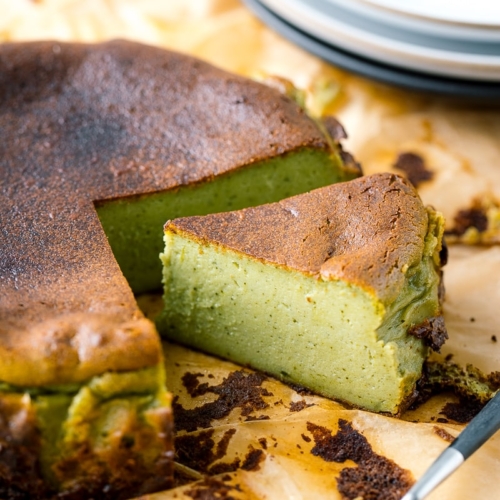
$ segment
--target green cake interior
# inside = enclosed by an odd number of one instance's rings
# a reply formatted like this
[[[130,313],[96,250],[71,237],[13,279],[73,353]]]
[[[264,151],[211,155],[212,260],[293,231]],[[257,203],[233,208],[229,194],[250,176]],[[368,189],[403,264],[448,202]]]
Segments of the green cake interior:
[[[137,488],[137,481],[146,482],[150,476],[160,472],[169,432],[164,426],[170,421],[164,417],[170,406],[170,396],[165,389],[163,364],[154,367],[125,373],[107,373],[94,377],[85,384],[54,386],[39,388],[18,387],[3,383],[0,387],[0,396],[3,405],[7,401],[14,402],[21,410],[17,414],[30,413],[39,432],[39,454],[41,473],[55,491],[59,490],[72,491],[75,486],[87,488],[86,493],[102,490],[105,485],[113,480],[125,488]],[[135,470],[127,472],[124,468],[127,462],[133,460]],[[110,494],[123,495],[123,491],[110,492]],[[115,479],[123,473],[121,481]]]
[[[434,264],[437,242],[434,232],[440,230],[435,222],[430,225],[422,261],[406,270],[406,280],[396,300],[390,304],[384,304],[371,292],[342,280],[324,281],[303,273],[263,262],[227,248],[199,241],[181,233],[167,232],[165,236],[166,248],[163,255],[165,292],[165,308],[158,322],[159,329],[166,337],[274,375],[282,380],[301,384],[319,393],[372,411],[398,413],[420,376],[427,349],[421,340],[407,334],[409,328],[434,315],[439,310],[438,293],[439,277]]]
[[[160,193],[124,199],[101,202],[96,205],[98,214],[115,256],[120,267],[135,293],[161,288],[161,263],[158,255],[163,251],[162,228],[166,221],[182,216],[199,215],[234,210],[280,200],[287,197],[355,177],[344,168],[338,155],[322,150],[304,148],[298,151],[247,166],[209,181],[181,187]]]

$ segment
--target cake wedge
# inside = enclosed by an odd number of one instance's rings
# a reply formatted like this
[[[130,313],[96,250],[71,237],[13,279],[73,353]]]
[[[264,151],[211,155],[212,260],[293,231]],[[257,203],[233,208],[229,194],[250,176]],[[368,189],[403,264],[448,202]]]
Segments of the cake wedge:
[[[164,267],[165,307],[157,323],[161,333],[170,339],[269,373],[286,382],[297,383],[319,393],[368,410],[398,414],[413,400],[430,345],[437,350],[447,337],[441,315],[440,294],[443,220],[440,214],[423,205],[414,188],[401,177],[391,174],[378,174],[322,188],[275,203],[228,213],[175,219],[165,225],[165,252],[161,255]]]

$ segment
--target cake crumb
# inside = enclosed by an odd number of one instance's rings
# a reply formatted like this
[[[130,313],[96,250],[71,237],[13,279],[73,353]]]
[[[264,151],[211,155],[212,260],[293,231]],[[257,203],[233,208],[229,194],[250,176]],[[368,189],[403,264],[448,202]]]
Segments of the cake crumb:
[[[252,449],[247,454],[243,463],[241,467],[244,470],[249,471],[260,470],[260,463],[265,459],[265,455],[263,451],[259,449]]]
[[[444,440],[450,443],[451,443],[456,439],[451,434],[444,429],[440,427],[434,425],[433,429],[435,433],[436,434]]]
[[[405,173],[407,178],[414,187],[418,187],[422,182],[430,180],[434,177],[434,173],[428,169],[422,156],[412,152],[406,152],[399,155],[394,165],[394,168]]]
[[[469,228],[475,228],[479,233],[487,231],[488,225],[488,221],[487,216],[483,208],[476,204],[476,205],[468,209],[459,210],[454,217],[454,226],[451,233],[458,236],[464,235]]]
[[[298,384],[285,382],[288,386],[300,395],[303,396],[310,396],[314,395],[314,392],[307,388]]]
[[[239,458],[235,458],[232,462],[228,463],[224,462],[220,462],[212,466],[207,472],[212,476],[224,473],[228,473],[233,472],[240,468],[241,462]]]
[[[195,485],[191,488],[185,491],[185,495],[195,500],[204,500],[220,498],[230,499],[233,498],[229,493],[241,492],[241,487],[238,485],[229,485],[220,480],[215,478],[208,477]]]
[[[249,415],[245,420],[245,422],[255,421],[268,420],[270,419],[270,416],[268,415],[253,416]]]
[[[176,437],[175,444],[176,461],[192,469],[202,472],[208,472],[209,466],[217,460],[219,460],[226,455],[230,440],[236,432],[236,428],[226,430],[216,446],[214,438],[215,429],[203,431],[196,435],[185,435]],[[229,472],[233,470],[224,469],[218,472]]]
[[[313,404],[307,404],[305,400],[299,400],[301,401],[292,402],[294,401],[291,402],[289,408],[290,412],[299,412],[306,408],[313,406],[315,405]]]

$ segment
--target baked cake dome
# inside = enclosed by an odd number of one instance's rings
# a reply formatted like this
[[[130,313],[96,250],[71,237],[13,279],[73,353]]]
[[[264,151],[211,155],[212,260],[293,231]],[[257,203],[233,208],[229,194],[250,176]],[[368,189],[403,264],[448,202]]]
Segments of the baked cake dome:
[[[160,341],[154,326],[139,310],[132,292],[160,287],[161,273],[162,224],[170,218],[240,208],[271,201],[358,175],[343,166],[337,144],[293,100],[268,87],[222,71],[193,58],[124,40],[92,45],[43,42],[0,45],[0,165],[2,237],[0,243],[0,411],[6,416],[27,415],[25,426],[31,432],[7,433],[13,455],[35,461],[34,473],[20,486],[12,463],[5,464],[7,486],[32,491],[60,491],[67,495],[117,498],[165,488],[171,475],[172,457],[170,395],[166,393]]]

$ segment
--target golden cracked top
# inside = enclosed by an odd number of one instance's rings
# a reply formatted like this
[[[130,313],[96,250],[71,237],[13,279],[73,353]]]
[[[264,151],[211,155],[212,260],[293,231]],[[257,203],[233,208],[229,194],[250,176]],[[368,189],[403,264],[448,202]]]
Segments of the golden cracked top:
[[[325,279],[343,279],[375,292],[381,300],[390,300],[403,286],[406,269],[422,260],[429,223],[428,214],[413,186],[402,177],[392,174],[375,174],[351,181],[332,185],[286,199],[279,202],[233,212],[197,217],[179,218],[166,224],[165,231],[185,233],[202,241],[212,242],[265,261],[290,268]]]
[[[129,286],[116,263],[96,213],[94,203],[109,199],[146,194],[206,180],[253,162],[305,146],[328,147],[315,125],[293,101],[268,87],[222,71],[193,58],[124,40],[94,45],[41,42],[0,45],[0,213],[2,235],[0,243],[0,380],[21,386],[79,382],[104,371],[137,369],[156,364],[160,358],[160,346],[154,326],[142,317]]]

